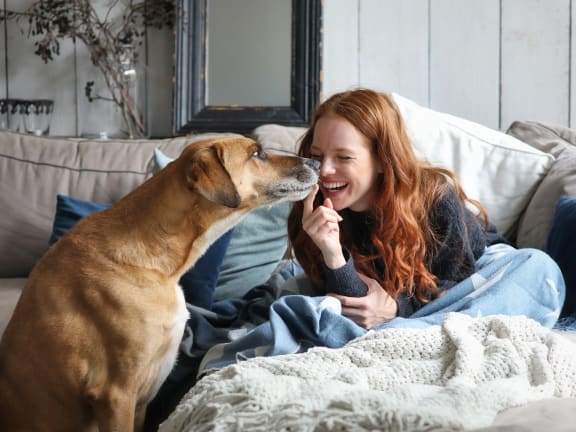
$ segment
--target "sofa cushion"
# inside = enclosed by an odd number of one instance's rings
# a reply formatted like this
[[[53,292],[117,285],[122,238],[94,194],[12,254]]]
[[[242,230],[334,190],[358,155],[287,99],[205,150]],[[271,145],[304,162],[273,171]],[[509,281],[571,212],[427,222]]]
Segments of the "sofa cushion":
[[[572,316],[576,317],[576,197],[561,197],[555,207],[554,214],[550,231],[546,245],[546,250],[552,258],[554,258],[562,271],[566,285],[566,297],[561,316]]]
[[[393,98],[399,108],[405,122],[408,134],[420,156],[432,163],[440,165],[453,171],[460,180],[466,193],[484,205],[491,220],[502,234],[510,239],[514,238],[518,221],[540,182],[549,171],[554,161],[553,157],[511,136],[470,121],[423,107],[397,94],[392,94]]]
[[[3,213],[0,222],[0,277],[19,277],[26,276],[43,253],[51,234],[57,194],[69,195],[83,200],[105,203],[113,203],[131,191],[152,174],[153,160],[153,150],[158,147],[168,154],[178,155],[187,144],[202,139],[205,135],[154,140],[95,140],[42,137],[0,131],[0,207]]]
[[[515,121],[510,127],[507,133],[523,141],[536,149],[544,151],[554,156],[556,160],[548,174],[538,186],[519,223],[517,241],[518,247],[532,247],[544,249],[553,219],[555,207],[561,196],[576,196],[576,129],[570,129],[562,126],[530,121],[526,122]]]
[[[255,140],[261,144],[264,148],[277,151],[291,153],[297,153],[299,148],[299,142],[308,128],[302,127],[289,127],[276,124],[266,124],[255,128],[252,134]]]

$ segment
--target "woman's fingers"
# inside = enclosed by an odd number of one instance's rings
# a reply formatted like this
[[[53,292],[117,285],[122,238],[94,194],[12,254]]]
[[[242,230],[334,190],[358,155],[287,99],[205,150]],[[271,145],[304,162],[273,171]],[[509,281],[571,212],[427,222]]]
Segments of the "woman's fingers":
[[[315,185],[314,185],[313,189],[308,196],[304,199],[303,206],[303,218],[305,218],[312,214],[314,209],[313,206],[314,200],[318,192],[319,188],[318,184],[317,184]]]

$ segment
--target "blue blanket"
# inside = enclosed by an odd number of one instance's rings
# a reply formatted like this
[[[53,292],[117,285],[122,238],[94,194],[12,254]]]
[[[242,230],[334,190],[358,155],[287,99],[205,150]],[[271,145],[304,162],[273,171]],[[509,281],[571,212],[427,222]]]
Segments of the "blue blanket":
[[[294,276],[299,270],[292,262],[278,269],[266,285],[255,287],[242,298],[229,299],[215,303],[211,311],[189,305],[190,317],[181,346],[182,355],[201,360],[198,375],[256,356],[271,356],[302,352],[313,346],[340,347],[368,331],[342,315],[339,301],[330,296],[310,296],[313,288],[302,274]],[[554,261],[542,252],[534,249],[515,249],[507,245],[499,244],[489,247],[477,263],[477,272],[451,288],[442,296],[424,307],[408,318],[396,318],[371,330],[376,331],[386,328],[403,327],[421,328],[441,324],[448,312],[459,312],[475,317],[502,314],[527,316],[547,327],[553,327],[558,320],[565,294],[565,287],[560,271]]]

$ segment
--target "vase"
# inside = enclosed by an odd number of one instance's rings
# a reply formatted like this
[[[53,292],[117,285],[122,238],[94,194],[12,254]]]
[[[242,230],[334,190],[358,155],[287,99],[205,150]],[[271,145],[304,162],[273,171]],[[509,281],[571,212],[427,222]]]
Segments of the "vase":
[[[107,139],[132,139],[148,137],[148,124],[146,120],[145,71],[143,67],[133,61],[134,57],[127,48],[127,54],[120,56],[118,72],[113,78],[107,80],[99,70],[92,68],[91,73],[85,74],[91,78],[85,82],[84,92],[85,98],[82,104],[81,121],[81,135],[88,138]]]

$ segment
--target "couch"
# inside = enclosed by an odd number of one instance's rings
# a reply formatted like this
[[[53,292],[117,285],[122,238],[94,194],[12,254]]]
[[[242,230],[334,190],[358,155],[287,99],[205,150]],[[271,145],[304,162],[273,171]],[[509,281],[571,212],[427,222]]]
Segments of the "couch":
[[[572,250],[576,219],[576,194],[576,131],[555,125],[521,121],[513,123],[506,133],[489,129],[473,122],[423,107],[397,94],[392,94],[399,107],[416,150],[421,157],[454,170],[461,180],[467,193],[484,204],[492,221],[510,241],[520,247],[533,247],[547,251],[555,258],[565,275],[568,292],[576,292],[576,273],[572,270],[576,257]],[[132,190],[162,166],[162,158],[175,158],[187,144],[216,134],[205,134],[154,140],[90,140],[74,138],[39,137],[0,131],[0,257],[0,335],[4,329],[30,270],[45,251],[54,232],[59,209],[57,195],[72,197],[90,203],[111,204]],[[253,212],[235,228],[215,279],[217,298],[244,294],[249,288],[265,282],[285,255],[288,245],[285,226],[289,208],[285,206]],[[305,128],[263,125],[253,131],[252,136],[267,148],[294,152]],[[574,299],[569,293],[563,315],[568,316],[574,312]],[[513,417],[514,421],[528,417],[523,413]]]

